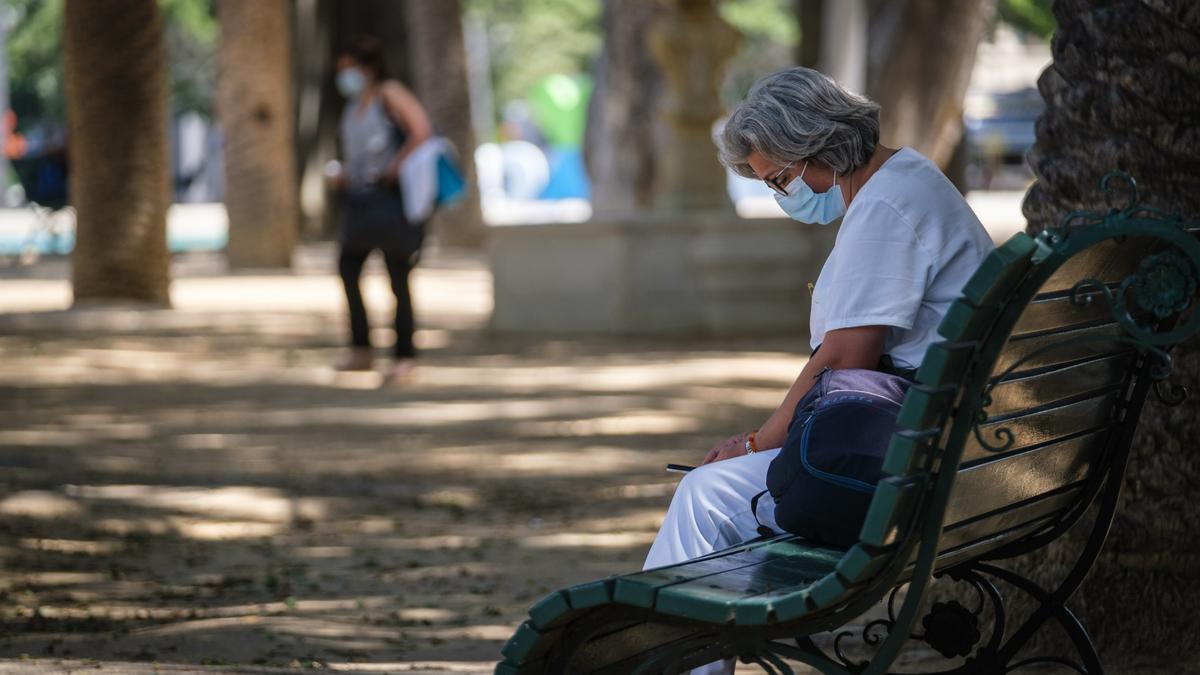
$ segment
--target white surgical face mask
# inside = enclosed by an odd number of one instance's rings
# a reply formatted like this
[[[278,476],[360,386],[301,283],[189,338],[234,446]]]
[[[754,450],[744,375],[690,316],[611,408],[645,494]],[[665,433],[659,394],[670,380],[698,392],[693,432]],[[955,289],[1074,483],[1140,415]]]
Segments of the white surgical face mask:
[[[775,194],[775,199],[782,209],[792,218],[798,221],[815,224],[829,224],[844,214],[845,204],[840,186],[836,183],[837,176],[835,171],[834,184],[828,191],[817,194],[801,179],[808,166],[807,162],[797,177],[790,182],[786,188],[787,196]]]
[[[343,70],[338,73],[336,77],[336,86],[340,93],[347,99],[353,99],[360,95],[365,88],[366,80],[362,72],[357,68],[351,67]]]

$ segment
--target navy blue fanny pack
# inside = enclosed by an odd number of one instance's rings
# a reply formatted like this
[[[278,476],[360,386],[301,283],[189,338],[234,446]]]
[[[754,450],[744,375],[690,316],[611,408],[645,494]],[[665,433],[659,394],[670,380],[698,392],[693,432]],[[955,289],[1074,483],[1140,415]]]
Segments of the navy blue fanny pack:
[[[775,519],[779,526],[792,533],[833,546],[848,547],[857,540],[877,483],[884,476],[882,465],[891,437],[897,428],[897,417],[911,381],[902,376],[869,369],[827,369],[818,375],[813,386],[797,405],[781,451],[768,467],[767,488],[776,504]]]

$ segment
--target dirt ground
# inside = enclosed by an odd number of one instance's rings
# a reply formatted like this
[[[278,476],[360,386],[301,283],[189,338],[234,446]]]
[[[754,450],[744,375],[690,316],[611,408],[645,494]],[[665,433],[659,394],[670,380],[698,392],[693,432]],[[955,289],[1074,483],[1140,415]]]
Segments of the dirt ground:
[[[172,310],[96,309],[57,311],[70,303],[65,262],[0,272],[0,519],[0,656],[24,660],[27,667],[83,667],[123,662],[488,672],[529,605],[554,588],[639,567],[676,483],[665,462],[695,463],[715,439],[758,423],[803,364],[799,339],[711,342],[505,339],[486,332],[491,280],[480,260],[435,254],[415,275],[422,362],[412,382],[390,384],[377,374],[334,375],[344,331],[340,292],[327,247],[307,248],[295,274],[228,275],[217,260],[195,257],[176,261]],[[390,303],[380,268],[366,279],[376,326],[387,326]]]
[[[519,339],[489,334],[490,277],[480,259],[435,253],[414,276],[422,362],[411,382],[387,382],[378,374],[334,375],[343,337],[342,298],[328,246],[308,246],[291,274],[227,274],[218,258],[196,256],[176,259],[172,310],[70,309],[69,272],[61,260],[0,273],[0,672],[288,672],[318,668],[380,672],[490,672],[503,644],[533,602],[555,588],[639,568],[677,480],[662,469],[667,462],[696,463],[714,440],[761,422],[803,364],[803,337],[713,341]],[[366,290],[377,327],[387,325],[390,303],[379,263],[373,259]]]

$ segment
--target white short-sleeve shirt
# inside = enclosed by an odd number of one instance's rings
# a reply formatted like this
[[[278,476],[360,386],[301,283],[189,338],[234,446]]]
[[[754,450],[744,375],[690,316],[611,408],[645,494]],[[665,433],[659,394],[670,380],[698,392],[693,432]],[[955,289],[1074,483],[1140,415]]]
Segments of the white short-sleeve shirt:
[[[881,165],[854,197],[840,225],[833,248],[814,286],[810,319],[811,347],[816,350],[828,330],[869,325],[889,326],[883,351],[900,367],[918,368],[928,345],[939,339],[935,331],[951,304],[960,294],[963,286],[994,246],[989,236],[962,196],[935,164],[914,150],[903,147]]]

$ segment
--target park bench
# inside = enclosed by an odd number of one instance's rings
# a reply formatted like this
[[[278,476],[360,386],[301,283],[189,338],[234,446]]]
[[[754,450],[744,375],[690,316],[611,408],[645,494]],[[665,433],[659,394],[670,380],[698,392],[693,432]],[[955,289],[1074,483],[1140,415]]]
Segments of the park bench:
[[[495,673],[674,673],[723,658],[738,657],[769,672],[792,673],[785,659],[810,665],[823,673],[887,673],[908,640],[922,640],[946,658],[937,672],[1002,673],[1025,664],[1053,663],[1094,675],[1104,668],[1083,626],[1065,605],[1099,554],[1115,512],[1138,417],[1149,391],[1168,404],[1179,404],[1187,391],[1167,384],[1173,346],[1200,329],[1200,313],[1193,311],[1200,274],[1200,225],[1138,204],[1133,179],[1113,173],[1102,184],[1110,199],[1127,192],[1125,207],[1104,213],[1078,212],[1034,238],[1020,232],[986,258],[938,328],[943,340],[930,347],[908,393],[885,462],[886,477],[878,485],[857,543],[848,549],[829,548],[788,534],[753,541],[681,564],[586,583],[552,593],[531,608],[530,615],[504,647]],[[1063,535],[1089,511],[1095,516],[1081,523],[1085,537],[1068,569],[1048,589],[998,563],[1036,551]],[[1080,658],[1017,655],[1051,620],[1063,626]],[[1018,625],[1005,617],[1005,591],[1026,593],[1033,605]],[[965,592],[964,600],[932,601],[933,578]],[[850,631],[847,625],[873,607],[880,617]]]

